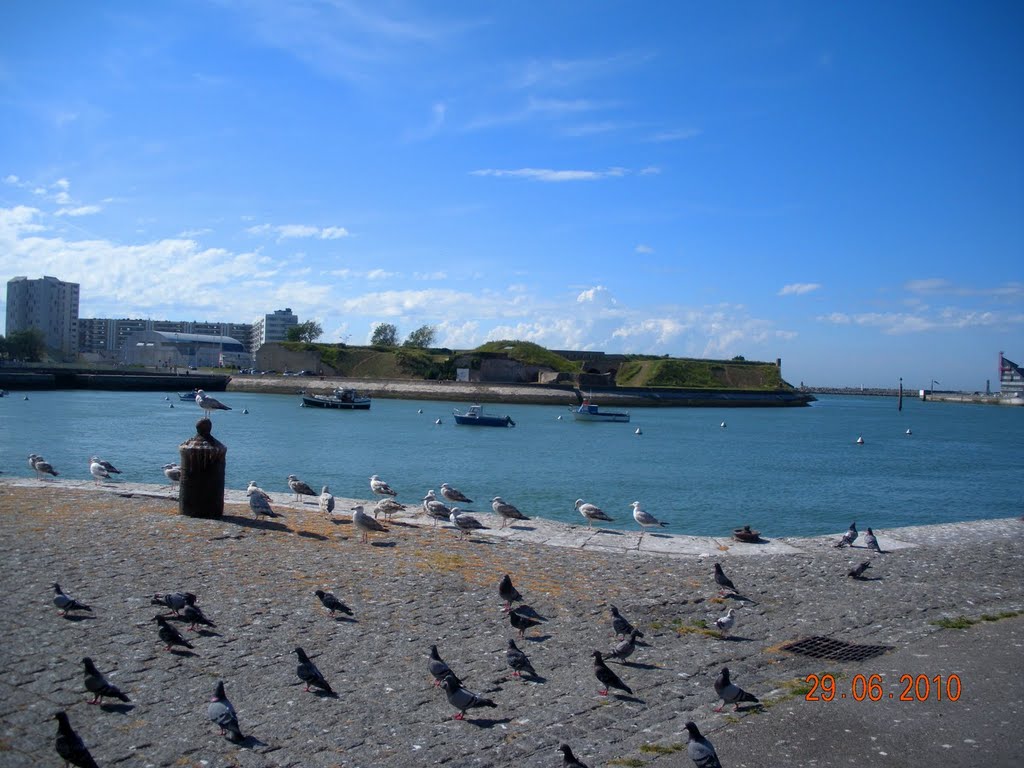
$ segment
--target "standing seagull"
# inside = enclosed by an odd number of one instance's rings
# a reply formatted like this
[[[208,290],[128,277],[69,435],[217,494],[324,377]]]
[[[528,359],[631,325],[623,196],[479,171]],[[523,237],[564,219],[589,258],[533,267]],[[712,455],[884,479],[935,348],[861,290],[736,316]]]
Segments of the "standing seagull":
[[[575,503],[575,507],[588,522],[588,526],[592,526],[594,520],[611,522],[614,520],[597,506],[590,503],[586,503],[581,499],[577,499]]]
[[[64,711],[59,711],[54,716],[58,723],[58,729],[55,744],[56,753],[65,761],[65,765],[72,764],[80,768],[99,768],[82,740],[73,729]]]
[[[521,677],[521,673],[525,672],[532,677],[537,677],[537,673],[530,662],[526,654],[516,646],[514,639],[509,637],[506,652],[506,660],[508,665],[513,671],[514,677]]]
[[[393,498],[387,497],[379,500],[374,507],[373,512],[375,520],[379,514],[383,513],[385,521],[389,521],[392,516],[397,512],[407,510],[406,506],[394,500]]]
[[[102,459],[96,456],[92,456],[90,460],[91,463],[99,463],[109,474],[121,474],[121,471],[114,466],[111,462]]]
[[[301,647],[296,647],[295,652],[300,660],[296,670],[297,677],[305,683],[305,691],[309,691],[311,686],[319,688],[330,695],[334,695],[334,691],[316,666],[309,658]]]
[[[864,539],[864,546],[868,549],[882,554],[883,552],[880,548],[876,537],[870,527],[867,527]]]
[[[842,548],[847,546],[851,546],[858,536],[858,532],[854,521],[841,538],[833,547]]]
[[[731,580],[726,576],[720,564],[716,562],[714,565],[714,581],[721,587],[720,594],[724,594],[725,589],[729,589],[735,594],[739,594],[738,591]]]
[[[460,530],[464,537],[469,531],[474,530],[487,529],[488,527],[472,516],[464,514],[456,507],[452,507],[449,518],[450,523]]]
[[[388,532],[389,529],[372,517],[365,513],[361,505],[358,505],[352,509],[352,525],[362,533],[361,540],[364,544],[369,542],[369,532]]]
[[[505,528],[507,524],[510,520],[529,520],[530,518],[522,513],[514,506],[504,501],[500,496],[496,496],[491,501],[492,510],[502,518],[502,523],[501,528]]]
[[[86,611],[91,613],[92,609],[87,605],[76,600],[63,592],[58,583],[53,583],[54,594],[53,599],[53,603],[60,611],[60,616],[66,616],[69,611],[76,610]]]
[[[499,582],[498,591],[500,598],[505,601],[504,612],[509,612],[513,602],[522,601],[522,597],[518,590],[515,588],[509,575],[505,574]]]
[[[324,484],[318,502],[320,511],[325,517],[329,519],[335,507],[335,500],[333,496],[330,492],[328,486]]]
[[[641,526],[641,537],[647,527],[666,527],[668,524],[655,518],[655,517],[641,508],[639,500],[631,503],[634,520]]]
[[[604,687],[599,691],[599,695],[607,697],[609,688],[614,688],[632,694],[632,689],[628,686],[604,663],[601,652],[593,650],[592,655],[594,659],[594,673],[596,678]]]
[[[463,720],[467,709],[481,707],[496,708],[497,704],[491,700],[483,697],[463,687],[454,676],[449,675],[442,679],[441,684],[445,691],[449,702],[455,708],[461,710],[453,718],[457,720]]]
[[[563,759],[563,768],[588,768],[588,766],[577,758],[576,758],[568,744],[563,743],[559,745],[558,750],[562,753]]]
[[[442,520],[446,521],[450,520],[451,509],[435,497],[432,488],[423,499],[423,508],[425,513],[434,520],[435,527],[438,520]]]
[[[159,638],[165,643],[167,651],[171,651],[173,646],[178,645],[190,649],[195,647],[181,635],[174,627],[169,624],[164,616],[159,615],[153,618],[157,623],[159,627],[158,632]]]
[[[689,737],[687,753],[697,768],[722,768],[714,747],[708,739],[703,736],[694,722],[690,721],[685,724]]]
[[[207,396],[203,389],[197,389],[195,399],[198,406],[202,409],[208,419],[212,410],[231,410],[231,408],[214,398]]]
[[[235,709],[226,695],[223,681],[219,681],[208,706],[207,712],[209,720],[220,727],[222,736],[235,743],[243,742],[244,737],[241,731]]]
[[[759,704],[759,699],[744,690],[730,681],[730,673],[728,667],[723,667],[719,675],[714,682],[714,688],[718,696],[722,700],[723,704],[713,710],[720,713],[722,709],[726,704],[734,704],[734,711],[738,711],[741,703],[746,702]]]
[[[721,632],[724,637],[734,627],[736,618],[735,620],[734,608],[729,608],[726,614],[716,619],[714,623],[716,628]]]
[[[296,501],[301,501],[300,496],[317,496],[317,495],[308,484],[298,479],[296,475],[292,474],[287,477],[287,482],[291,490],[296,496]]]
[[[35,471],[38,478],[43,479],[45,475],[59,476],[59,474],[49,462],[45,461],[43,457],[32,454],[29,457],[29,464]]]
[[[386,496],[396,496],[398,492],[391,488],[388,483],[381,479],[378,475],[375,474],[370,477],[370,487],[372,492],[377,495]]]
[[[252,480],[247,491],[248,503],[250,509],[256,519],[262,516],[273,518],[282,516],[273,510],[269,500],[269,496],[255,485]]]
[[[103,480],[111,478],[109,472],[99,463],[95,461],[91,461],[89,468],[90,473],[98,485]]]
[[[447,483],[442,483],[440,487],[440,493],[445,499],[452,502],[467,503],[472,503],[472,500],[467,497],[459,490],[451,486]]]
[[[116,698],[123,702],[127,703],[131,700],[117,687],[109,682],[95,666],[91,658],[85,656],[82,660],[84,667],[84,687],[95,696],[88,704],[102,704],[101,698],[106,697]]]
[[[163,465],[162,470],[165,476],[170,482],[172,489],[180,482],[181,476],[181,470],[179,465],[172,463]]]

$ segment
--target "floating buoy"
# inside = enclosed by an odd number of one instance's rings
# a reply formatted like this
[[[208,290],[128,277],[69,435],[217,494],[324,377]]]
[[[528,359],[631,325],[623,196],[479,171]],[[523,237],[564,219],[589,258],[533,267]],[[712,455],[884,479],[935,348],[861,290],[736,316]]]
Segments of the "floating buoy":
[[[908,428],[905,434],[908,435],[912,435],[912,432],[910,428]]]
[[[242,412],[242,414],[247,414],[249,413],[247,409],[243,409]]]
[[[442,421],[439,417],[437,420],[436,418],[435,424],[438,425],[442,424]]]
[[[175,407],[173,403],[169,405],[170,406],[168,407],[173,409]]]
[[[640,427],[637,427],[635,431],[635,434],[638,435],[642,435],[642,431]]]
[[[423,411],[422,409],[418,409],[417,413],[422,415]]]
[[[864,440],[862,436],[859,436],[856,441],[856,444],[860,445],[864,444]]]
[[[23,400],[27,401],[28,399],[29,401],[29,397],[28,396],[24,396]]]
[[[724,421],[720,423],[720,427],[722,428],[726,428],[727,425],[725,421]]]
[[[167,401],[169,401],[170,398],[167,396],[165,396],[164,400]]]
[[[556,418],[556,420],[562,420],[562,416],[560,415],[559,414]]]

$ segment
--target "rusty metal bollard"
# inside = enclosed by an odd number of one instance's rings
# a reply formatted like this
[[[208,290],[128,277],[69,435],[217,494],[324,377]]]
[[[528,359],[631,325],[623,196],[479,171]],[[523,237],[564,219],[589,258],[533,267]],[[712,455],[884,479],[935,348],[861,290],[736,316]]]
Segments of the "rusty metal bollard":
[[[226,460],[227,447],[211,435],[212,421],[204,417],[196,423],[196,435],[179,446],[181,475],[179,489],[179,510],[181,514],[194,517],[219,519],[223,516]]]

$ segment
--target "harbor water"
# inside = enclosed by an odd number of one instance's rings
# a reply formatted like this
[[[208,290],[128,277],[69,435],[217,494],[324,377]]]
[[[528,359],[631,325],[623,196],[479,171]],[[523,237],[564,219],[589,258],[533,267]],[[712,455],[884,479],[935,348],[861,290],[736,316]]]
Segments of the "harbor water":
[[[981,405],[935,403],[906,398],[901,412],[893,397],[824,396],[808,408],[633,408],[630,423],[575,423],[567,406],[486,404],[484,412],[513,418],[516,428],[457,427],[450,402],[377,399],[367,412],[302,408],[300,396],[228,392],[215,395],[233,409],[213,413],[213,435],[227,446],[227,486],[242,490],[251,479],[270,492],[287,493],[286,476],[294,474],[318,491],[325,484],[338,497],[370,499],[368,477],[377,473],[399,491],[398,500],[413,507],[445,481],[475,500],[465,509],[489,512],[491,498],[500,496],[527,514],[575,524],[584,522],[573,506],[577,497],[598,505],[616,520],[608,528],[634,528],[630,506],[633,501],[669,524],[666,533],[721,536],[746,523],[768,536],[818,535],[845,530],[851,521],[878,528],[1014,516],[1024,513],[1024,409]],[[201,410],[175,393],[78,391],[41,391],[0,397],[0,470],[6,476],[34,476],[27,459],[30,452],[44,456],[64,478],[89,480],[89,457],[96,455],[114,463],[131,482],[166,483],[161,466],[178,460],[178,446],[192,435]]]

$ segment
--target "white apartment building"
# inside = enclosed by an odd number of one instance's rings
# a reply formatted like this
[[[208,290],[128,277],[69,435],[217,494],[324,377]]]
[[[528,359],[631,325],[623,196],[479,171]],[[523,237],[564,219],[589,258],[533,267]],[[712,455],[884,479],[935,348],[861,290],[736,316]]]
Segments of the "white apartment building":
[[[46,346],[52,355],[56,355],[65,360],[72,361],[77,357],[78,342],[79,284],[65,282],[51,276],[45,276],[40,279],[30,279],[24,276],[16,276],[7,282],[6,326],[5,334],[9,335],[35,328],[43,333]]]
[[[290,307],[283,310],[277,310],[258,319],[252,324],[251,349],[258,350],[264,343],[283,341],[287,340],[287,331],[289,327],[298,325],[298,317],[292,313]]]

